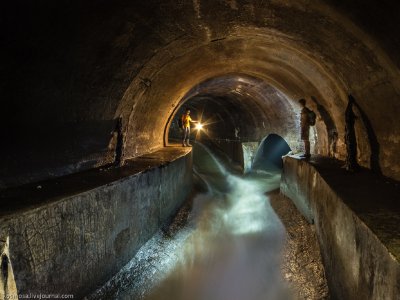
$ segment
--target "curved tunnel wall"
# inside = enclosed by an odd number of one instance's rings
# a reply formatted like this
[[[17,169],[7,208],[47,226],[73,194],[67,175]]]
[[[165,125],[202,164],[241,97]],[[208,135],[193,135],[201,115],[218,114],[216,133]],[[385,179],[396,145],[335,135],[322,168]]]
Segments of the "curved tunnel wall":
[[[343,159],[344,114],[348,93],[352,94],[368,120],[360,124],[358,129],[360,160],[365,167],[370,165],[369,151],[379,151],[377,159],[384,175],[400,180],[400,161],[397,154],[400,132],[397,117],[400,107],[399,43],[396,34],[400,26],[395,18],[390,18],[399,8],[397,1],[388,1],[379,6],[373,1],[364,1],[359,5],[330,1],[183,1],[154,1],[142,2],[121,0],[113,1],[81,1],[43,1],[39,4],[32,2],[16,1],[7,4],[1,23],[5,33],[2,53],[7,59],[2,69],[3,82],[0,87],[2,97],[7,103],[1,117],[5,130],[2,134],[7,146],[2,149],[7,164],[1,175],[3,187],[78,171],[113,162],[115,149],[114,131],[117,117],[123,117],[124,144],[124,159],[135,157],[164,146],[164,130],[170,116],[186,94],[195,86],[208,79],[238,73],[258,78],[274,87],[291,99],[314,96],[318,103],[309,100],[311,108],[319,112],[318,106],[328,113],[338,135],[336,156]],[[379,147],[368,148],[366,128],[371,127]],[[323,132],[325,125],[320,121],[316,132]]]
[[[266,49],[259,50],[258,54],[262,57],[258,59],[256,54],[253,58],[249,53],[240,53],[247,56],[245,62],[237,62],[241,60],[241,55],[237,52],[228,60],[222,58],[220,63],[213,61],[213,57],[218,57],[219,53],[213,53],[208,57],[201,57],[207,52],[202,49],[195,51],[187,63],[191,65],[171,67],[171,71],[177,69],[187,73],[187,75],[173,76],[173,78],[182,78],[195,77],[190,83],[186,83],[186,86],[190,87],[197,81],[203,78],[201,73],[205,63],[208,62],[206,78],[231,73],[239,72],[259,78],[270,83],[287,94],[290,98],[295,99],[304,93],[301,89],[306,85],[310,88],[309,94],[318,95],[315,97],[319,98],[320,92],[315,88],[311,84],[308,80],[302,84],[301,77],[294,77],[293,74],[297,71],[288,67],[290,70],[281,70],[283,64],[287,64],[283,59],[277,63],[278,67],[268,63],[269,55],[275,55],[274,59],[280,55],[289,56],[293,54],[283,54],[283,48],[282,49],[271,54],[272,51],[267,52]],[[160,99],[160,95],[154,94],[150,89],[148,95],[143,95],[146,100],[139,102],[135,105],[141,106],[143,102],[143,106],[152,107],[151,101],[159,101],[158,106],[160,111],[162,106],[168,111],[164,116],[169,116],[173,111],[172,107],[179,105],[181,99],[186,93],[176,90],[183,82],[172,82],[171,86],[165,88],[174,89],[164,94],[170,96],[178,93],[178,97],[172,105],[168,105],[172,99]],[[280,116],[280,111],[272,106],[270,116]],[[313,68],[313,73],[317,78],[323,74],[317,73],[318,69]],[[140,128],[136,131],[132,131],[132,137],[140,133],[143,128]],[[277,82],[276,80],[278,76],[282,77],[283,83]],[[237,41],[232,41],[233,45],[228,46],[235,49]],[[275,118],[270,123],[279,122],[282,120]],[[166,118],[165,121],[158,125],[162,126],[167,122]],[[140,107],[139,111],[145,110],[145,107]],[[149,129],[144,131],[158,132]],[[235,66],[235,62],[240,63],[239,66]],[[165,82],[165,79],[161,79],[160,82]],[[278,72],[285,72],[283,75]],[[292,95],[295,90],[296,95]],[[149,125],[154,125],[151,121]],[[208,47],[214,48],[214,45]],[[158,84],[155,89],[159,88]],[[132,116],[136,115],[133,112]]]
[[[227,139],[240,142],[259,141],[268,133],[275,132],[284,135],[286,139],[292,143],[293,147],[298,148],[298,112],[294,111],[292,101],[279,91],[262,80],[241,74],[229,74],[224,76],[207,80],[192,88],[182,100],[180,105],[171,117],[167,125],[165,138],[167,139],[171,122],[177,118],[177,112],[182,114],[182,107],[191,107],[196,115],[193,119],[200,120],[204,125],[204,131],[200,132],[197,136],[213,140]],[[171,132],[176,136],[177,132]]]

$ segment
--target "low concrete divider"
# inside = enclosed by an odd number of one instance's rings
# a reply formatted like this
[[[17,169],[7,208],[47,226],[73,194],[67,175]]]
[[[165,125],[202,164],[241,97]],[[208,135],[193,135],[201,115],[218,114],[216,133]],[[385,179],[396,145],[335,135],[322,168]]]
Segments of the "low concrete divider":
[[[62,191],[63,181],[61,177],[55,185],[51,182],[39,184],[37,194],[54,188],[54,199],[47,199],[41,204],[35,204],[0,215],[0,234],[9,237],[9,258],[14,270],[15,281],[19,294],[72,295],[78,299],[105,282],[130,260],[137,251],[177,210],[191,191],[192,185],[192,158],[190,150],[166,148],[156,152],[130,161],[127,166],[115,169],[95,171],[89,174],[75,175],[74,179],[67,179],[71,182],[80,182],[79,192],[70,192],[66,195],[57,194],[57,185]],[[82,187],[82,182],[91,187],[86,190]]]
[[[318,162],[309,162],[288,156],[283,158],[284,166],[281,184],[281,193],[290,198],[309,221],[314,223],[318,237],[330,290],[333,299],[400,299],[400,268],[395,248],[388,248],[377,235],[378,230],[373,230],[360,217],[362,209],[358,215],[351,207],[357,207],[367,206],[367,202],[368,189],[372,190],[381,187],[376,184],[372,187],[368,182],[366,174],[342,176],[344,171],[337,166],[331,166],[321,175]],[[395,220],[400,216],[392,209],[385,209],[385,203],[376,199],[378,209],[368,210],[364,208],[364,215],[372,219],[371,214],[387,214],[384,218],[388,222]],[[354,187],[350,193],[335,187],[346,186],[349,191],[352,187],[351,182],[345,182],[354,179]],[[383,220],[376,217],[373,222],[378,226],[383,226]],[[394,235],[392,241],[398,237],[398,229],[387,233]],[[364,177],[364,181],[359,182],[354,178]],[[350,202],[345,195],[353,195]],[[367,186],[356,186],[364,182]],[[363,193],[356,189],[364,189]],[[335,168],[339,170],[334,172]]]

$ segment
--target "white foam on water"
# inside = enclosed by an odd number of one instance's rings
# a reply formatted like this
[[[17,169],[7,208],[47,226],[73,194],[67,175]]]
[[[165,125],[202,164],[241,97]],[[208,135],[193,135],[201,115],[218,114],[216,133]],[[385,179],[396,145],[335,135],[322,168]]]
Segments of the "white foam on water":
[[[240,300],[277,299],[290,299],[289,291],[282,281],[280,269],[281,257],[285,235],[284,227],[273,210],[264,192],[277,188],[279,175],[270,175],[265,177],[243,178],[229,174],[224,166],[212,154],[206,147],[202,146],[212,158],[225,178],[225,182],[229,187],[226,193],[213,193],[213,178],[207,178],[207,174],[202,174],[203,180],[209,181],[208,185],[210,193],[198,195],[194,200],[193,209],[193,221],[196,229],[186,242],[177,266],[166,281],[147,299]]]

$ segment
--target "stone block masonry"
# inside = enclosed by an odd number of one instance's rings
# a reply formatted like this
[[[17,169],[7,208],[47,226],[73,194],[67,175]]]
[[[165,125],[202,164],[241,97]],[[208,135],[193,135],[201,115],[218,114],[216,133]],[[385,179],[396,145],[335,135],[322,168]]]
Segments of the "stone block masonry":
[[[73,294],[75,299],[79,299],[106,281],[128,262],[137,251],[177,210],[191,191],[192,183],[192,159],[190,149],[168,148],[131,160],[125,167],[106,170],[96,170],[59,179],[57,182],[49,181],[40,184],[40,190],[35,191],[39,185],[25,187],[11,191],[2,192],[1,198],[2,206],[6,207],[5,202],[14,203],[15,209],[3,209],[0,218],[0,238],[9,239],[9,258],[13,268],[18,294]],[[41,200],[41,195],[50,198]],[[36,202],[27,206],[27,201]],[[17,205],[20,201],[25,205]]]

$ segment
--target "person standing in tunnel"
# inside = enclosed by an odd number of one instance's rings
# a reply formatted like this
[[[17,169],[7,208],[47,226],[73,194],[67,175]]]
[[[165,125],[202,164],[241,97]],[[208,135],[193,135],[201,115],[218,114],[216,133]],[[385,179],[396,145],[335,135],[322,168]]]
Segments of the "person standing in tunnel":
[[[311,156],[310,151],[309,131],[310,129],[310,120],[309,116],[311,110],[306,107],[306,100],[302,98],[302,99],[299,100],[299,102],[302,107],[300,119],[301,137],[304,143],[305,152],[301,157],[305,158],[309,158]]]
[[[190,123],[197,123],[197,121],[192,120],[190,116],[190,110],[188,107],[185,112],[182,116],[181,118],[182,124],[183,134],[183,138],[182,145],[183,147],[188,146],[186,147],[191,147],[190,140]]]

